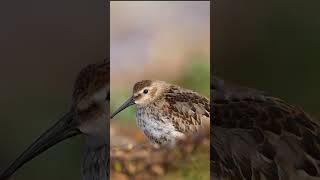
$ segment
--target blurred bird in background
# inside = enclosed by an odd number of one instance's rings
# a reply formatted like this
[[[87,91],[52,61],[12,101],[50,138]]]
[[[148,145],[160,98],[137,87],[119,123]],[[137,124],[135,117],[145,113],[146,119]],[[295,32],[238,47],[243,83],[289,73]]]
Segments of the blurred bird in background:
[[[215,179],[224,180],[238,179],[241,180],[258,180],[262,179],[273,180],[320,180],[320,128],[319,124],[312,120],[301,108],[291,105],[284,101],[267,93],[257,90],[239,86],[228,83],[212,75],[211,80],[211,88],[213,121],[211,132],[211,178]]]
[[[23,165],[51,147],[60,142],[71,137],[81,134],[85,135],[87,138],[86,150],[82,166],[83,179],[88,180],[96,179],[103,180],[107,180],[109,177],[109,103],[110,99],[109,86],[109,81],[110,75],[109,70],[110,66],[110,62],[107,58],[103,63],[91,64],[82,69],[78,75],[75,84],[72,99],[72,105],[69,112],[66,113],[61,119],[45,132],[33,143],[6,169],[0,174],[0,180],[6,180]]]

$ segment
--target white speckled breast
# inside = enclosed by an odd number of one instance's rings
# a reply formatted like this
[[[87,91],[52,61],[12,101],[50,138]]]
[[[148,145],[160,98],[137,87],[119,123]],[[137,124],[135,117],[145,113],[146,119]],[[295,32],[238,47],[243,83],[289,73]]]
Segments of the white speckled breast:
[[[149,107],[138,107],[137,110],[136,116],[137,122],[137,126],[143,131],[145,135],[151,142],[152,143],[156,145],[163,145],[167,144],[174,145],[177,137],[183,136],[184,135],[180,132],[176,131],[170,120],[167,116],[162,115],[155,110],[152,106],[147,106]]]

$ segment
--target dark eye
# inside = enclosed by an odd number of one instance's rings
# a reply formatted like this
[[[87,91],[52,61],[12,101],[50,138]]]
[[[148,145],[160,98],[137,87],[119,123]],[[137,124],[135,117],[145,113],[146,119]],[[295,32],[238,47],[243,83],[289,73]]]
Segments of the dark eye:
[[[148,93],[148,89],[146,89],[142,92],[145,94],[147,94]]]

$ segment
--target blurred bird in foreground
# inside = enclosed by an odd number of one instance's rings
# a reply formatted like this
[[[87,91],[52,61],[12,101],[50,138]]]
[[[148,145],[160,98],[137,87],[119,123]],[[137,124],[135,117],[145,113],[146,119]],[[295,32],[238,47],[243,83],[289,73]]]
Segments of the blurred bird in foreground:
[[[66,139],[83,133],[87,138],[86,150],[82,166],[82,172],[85,180],[90,180],[94,179],[105,180],[109,179],[109,106],[109,102],[110,98],[109,93],[109,70],[110,64],[109,60],[105,60],[103,63],[93,64],[87,66],[79,73],[75,83],[72,100],[72,105],[69,112],[64,115],[59,121],[46,131],[20,155],[9,167],[0,174],[0,180],[8,179],[11,175],[23,165],[46,150],[58,143]]]
[[[188,134],[197,132],[201,128],[209,127],[210,123],[210,104],[208,99],[195,92],[180,87],[176,85],[169,84],[165,82],[156,80],[155,81],[147,80],[143,80],[135,84],[133,88],[133,96],[131,97],[111,115],[111,118],[126,108],[135,104],[137,108],[136,117],[137,124],[151,143],[157,147],[161,145],[168,145],[172,146],[175,145],[177,139],[183,138]]]
[[[273,96],[261,91],[229,84],[216,77],[211,77],[211,94],[213,102],[213,123],[211,131],[211,179],[224,180],[320,180],[320,126],[315,122],[301,109]]]

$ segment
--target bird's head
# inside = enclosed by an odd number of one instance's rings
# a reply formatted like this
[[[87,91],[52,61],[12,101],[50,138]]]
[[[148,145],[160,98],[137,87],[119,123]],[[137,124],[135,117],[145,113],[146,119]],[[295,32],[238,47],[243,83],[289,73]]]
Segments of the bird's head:
[[[24,164],[56,144],[71,137],[81,134],[85,134],[88,136],[96,136],[109,137],[108,134],[109,104],[109,68],[110,64],[108,60],[102,63],[89,65],[82,70],[78,75],[74,88],[71,110],[67,113],[57,122],[53,126],[48,129],[34,142],[6,169],[0,174],[0,180],[5,180],[9,177]]]
[[[95,64],[89,65],[82,70],[79,74],[77,79],[75,83],[72,102],[72,110],[75,115],[75,120],[78,124],[77,128],[83,133],[91,136],[94,135],[98,135],[106,132],[107,125],[109,117],[109,104],[110,100],[109,81],[109,63],[104,63],[100,64]]]
[[[133,87],[133,92],[132,96],[119,107],[111,116],[112,119],[116,114],[117,114],[126,108],[130,106],[135,104],[139,106],[146,106],[152,103],[158,99],[163,93],[164,91],[168,89],[170,85],[163,81],[153,80],[155,81],[149,80],[144,80],[137,82]]]

